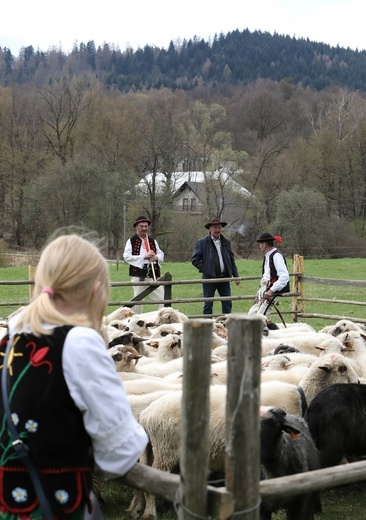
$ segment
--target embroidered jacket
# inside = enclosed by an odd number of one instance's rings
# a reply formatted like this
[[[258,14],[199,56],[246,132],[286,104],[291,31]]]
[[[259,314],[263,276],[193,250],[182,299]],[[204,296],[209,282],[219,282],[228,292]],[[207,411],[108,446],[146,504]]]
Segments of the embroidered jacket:
[[[52,334],[38,338],[30,334],[22,333],[14,336],[8,363],[9,381],[9,404],[13,421],[21,438],[28,447],[32,459],[41,477],[46,495],[57,518],[73,512],[86,502],[92,485],[91,478],[93,462],[90,438],[85,430],[80,410],[76,407],[70,395],[62,370],[62,355],[65,338],[71,327],[57,327]],[[0,404],[0,507],[14,514],[28,514],[39,506],[37,497],[31,481],[23,464],[17,457],[12,447],[1,397]],[[0,353],[4,354],[8,338],[6,336],[0,344]]]
[[[153,277],[150,263],[143,268],[139,268],[130,264],[129,269],[129,275],[136,277],[148,277],[152,278]],[[132,247],[132,255],[139,255],[141,250],[142,240],[136,233],[130,240]],[[155,240],[150,236],[148,237],[150,249],[156,253],[157,252]],[[160,277],[160,267],[158,262],[154,262],[153,265],[154,265],[155,273],[156,277]]]

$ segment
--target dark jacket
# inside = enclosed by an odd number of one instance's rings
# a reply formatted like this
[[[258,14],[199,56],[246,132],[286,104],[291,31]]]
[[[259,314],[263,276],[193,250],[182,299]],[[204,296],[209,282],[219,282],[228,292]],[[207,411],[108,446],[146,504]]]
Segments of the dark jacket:
[[[222,276],[219,268],[218,256],[217,251],[210,234],[198,240],[195,247],[191,260],[193,265],[202,273],[204,278],[219,278]],[[240,277],[235,262],[234,255],[232,251],[230,241],[222,235],[220,237],[222,255],[225,267],[224,277]]]

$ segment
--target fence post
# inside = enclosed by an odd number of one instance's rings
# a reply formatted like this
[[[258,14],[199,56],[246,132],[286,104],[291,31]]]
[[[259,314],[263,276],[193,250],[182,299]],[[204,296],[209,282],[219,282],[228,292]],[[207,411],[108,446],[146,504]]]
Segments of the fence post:
[[[194,520],[207,517],[207,483],[209,456],[209,412],[212,342],[212,320],[201,319],[185,322],[183,330],[184,338],[183,369],[182,425],[181,440],[180,475],[178,518],[182,520]]]
[[[32,265],[28,265],[28,278],[30,281],[34,281],[35,275],[35,267]],[[34,291],[34,284],[30,284],[29,287],[29,300],[31,301],[33,297]]]
[[[304,299],[304,284],[300,275],[295,274],[293,277],[292,286],[292,292],[296,293],[292,298],[292,312],[293,310],[292,321],[297,323],[298,299],[297,292],[300,292],[300,297]],[[295,254],[293,258],[293,273],[304,273],[304,259],[302,255]],[[305,304],[304,300],[300,300],[300,312],[303,313],[305,312]],[[302,319],[303,323],[305,321],[303,317]],[[300,285],[300,291],[298,290]],[[300,277],[300,282],[298,281]]]
[[[166,284],[168,285],[164,285],[164,300],[172,300],[172,284]],[[170,273],[166,273],[165,280],[168,281],[172,281],[172,276]],[[171,307],[171,303],[167,303],[163,305],[166,307]]]
[[[258,520],[260,509],[260,495],[259,484],[260,476],[259,423],[261,351],[262,320],[258,315],[233,314],[228,317],[228,365],[226,415],[226,489],[233,494],[235,505],[235,520]]]

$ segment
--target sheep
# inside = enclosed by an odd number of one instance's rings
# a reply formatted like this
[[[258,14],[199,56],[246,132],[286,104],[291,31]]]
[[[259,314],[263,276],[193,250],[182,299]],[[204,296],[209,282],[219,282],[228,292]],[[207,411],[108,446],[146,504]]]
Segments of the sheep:
[[[215,357],[216,356],[222,360],[226,360],[227,359],[228,349],[228,345],[226,344],[224,345],[223,345],[213,348],[212,353]]]
[[[270,352],[268,353],[271,355],[283,354],[288,353],[298,353],[300,352],[298,348],[292,345],[288,345],[281,343]]]
[[[154,322],[147,321],[141,317],[142,315],[137,314],[127,319],[127,323],[124,329],[126,331],[130,331],[134,332],[140,336],[145,338],[150,336],[152,332],[150,328],[154,326]]]
[[[144,339],[138,336],[135,332],[125,331],[119,334],[119,335],[108,343],[107,348],[110,348],[114,346],[121,345],[127,346],[128,345],[133,346],[137,350],[140,355],[145,355],[143,346]]]
[[[320,333],[314,332],[312,333],[308,332],[306,333],[302,333],[296,334],[292,336],[286,337],[286,344],[292,345],[302,352],[314,354],[316,355],[317,351],[315,347],[330,337],[325,333]],[[266,338],[262,338],[262,356],[266,355],[273,349],[278,346],[282,342],[277,338],[272,338],[268,337]]]
[[[166,394],[172,390],[166,389],[158,390],[142,394],[127,394],[127,398],[131,407],[132,413],[139,422],[141,412],[151,404],[154,400],[158,399]],[[126,384],[124,381],[124,385]]]
[[[355,323],[350,320],[346,319],[341,319],[343,320],[340,320],[334,325],[328,328],[327,333],[333,336],[337,336],[344,332],[354,331],[363,332],[364,332],[360,326],[356,323]]]
[[[261,445],[260,449],[261,467],[261,480],[312,471],[320,468],[320,460],[319,453],[310,434],[306,422],[299,416],[287,414],[282,408],[273,408],[260,417],[260,433]],[[270,520],[273,512],[285,508],[287,520],[313,520],[315,513],[321,512],[320,492],[316,491],[294,496],[275,499],[262,499],[260,511],[260,520]]]
[[[289,325],[285,328],[280,328],[276,330],[269,330],[269,338],[286,338],[290,336],[302,334],[307,334],[317,332],[312,327],[306,324],[300,323],[298,324],[292,324],[292,326]]]
[[[142,356],[131,346],[121,346],[117,345],[108,349],[108,352],[115,362],[117,372],[126,371],[134,371],[138,361]]]
[[[156,326],[163,324],[179,323],[189,320],[188,316],[175,309],[171,307],[164,307],[158,310],[139,314],[140,318],[146,321],[152,322]]]
[[[335,384],[321,390],[310,404],[305,415],[311,434],[320,453],[321,467],[334,466],[340,464],[344,458],[366,456],[366,385],[348,384]]]
[[[152,467],[171,472],[179,465],[181,429],[181,409],[182,391],[168,393],[153,402],[140,413],[139,421],[149,436],[150,446],[146,450],[152,450],[153,458]],[[218,385],[210,387],[210,410],[209,433],[210,458],[209,462],[210,470],[215,471],[222,471],[225,466],[225,421],[226,399],[226,385]],[[142,518],[155,518],[157,515],[154,495],[146,495],[146,506]],[[141,504],[134,499],[128,511],[132,515],[136,514]],[[152,459],[145,453],[144,460]]]
[[[366,379],[366,356],[365,335],[355,330],[351,330],[350,332],[346,332],[341,334],[336,337],[331,336],[330,339],[322,343],[318,348],[320,351],[320,356],[332,353],[338,353],[344,355],[349,361],[359,376],[362,380]]]
[[[298,385],[280,381],[270,381],[261,383],[260,392],[260,404],[266,406],[281,407],[288,413],[299,415],[303,415],[308,405],[321,389],[335,383],[358,383],[359,379],[357,374],[349,361],[344,356],[337,354],[332,354],[323,357],[312,363],[307,372]]]
[[[171,324],[162,324],[153,329],[149,338],[151,340],[159,339],[169,334],[183,334],[183,323],[173,323]]]
[[[107,346],[113,339],[114,339],[120,335],[121,334],[121,330],[109,325],[102,324],[100,332]]]
[[[140,395],[153,392],[160,391],[160,390],[171,391],[182,390],[182,383],[179,382],[173,383],[158,377],[148,377],[144,378],[138,379],[123,382],[126,391],[128,395]]]
[[[286,370],[291,364],[291,359],[287,356],[284,354],[279,354],[273,356],[269,355],[264,358],[262,358],[261,365],[261,369],[264,370]]]
[[[139,366],[145,365],[147,363],[155,363],[157,362],[164,363],[176,358],[182,357],[181,344],[181,337],[176,334],[169,334],[158,341],[147,341],[146,345],[154,347],[156,350],[156,355],[153,357],[145,357],[141,359]]]
[[[270,355],[263,357],[261,362],[262,370],[273,369],[277,370],[280,369],[287,370],[292,368],[298,365],[306,367],[309,367],[313,362],[318,360],[319,356],[297,352],[291,352],[283,354]]]
[[[299,385],[300,381],[306,376],[309,370],[309,367],[299,365],[292,368],[285,370],[269,370],[261,372],[261,383],[269,381],[282,381],[296,385]]]
[[[157,317],[154,321],[155,325],[168,324],[177,323],[181,323],[185,322],[189,320],[188,316],[175,309],[171,307],[166,307],[159,309],[157,313]]]
[[[123,320],[127,318],[132,317],[135,313],[132,309],[128,307],[122,306],[103,317],[102,323],[106,325],[110,324],[111,321],[116,320]]]

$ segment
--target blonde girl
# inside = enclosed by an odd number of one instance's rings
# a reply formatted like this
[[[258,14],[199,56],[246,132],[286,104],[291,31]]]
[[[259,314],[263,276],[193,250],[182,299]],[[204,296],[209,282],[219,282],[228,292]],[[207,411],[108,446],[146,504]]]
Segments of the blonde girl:
[[[36,270],[34,296],[30,304],[9,323],[9,336],[4,339],[0,348],[0,355],[4,355],[7,344],[11,340],[11,349],[7,366],[9,383],[9,402],[13,422],[28,448],[33,461],[41,477],[46,496],[55,518],[81,519],[86,508],[90,510],[91,473],[96,470],[102,471],[105,477],[114,478],[124,474],[135,464],[147,443],[147,434],[133,417],[124,389],[100,333],[101,322],[108,302],[110,283],[107,264],[97,246],[76,233],[56,237],[44,248]],[[22,463],[15,454],[6,424],[1,400],[0,467],[3,477],[0,483],[0,518],[42,518],[36,493]]]

